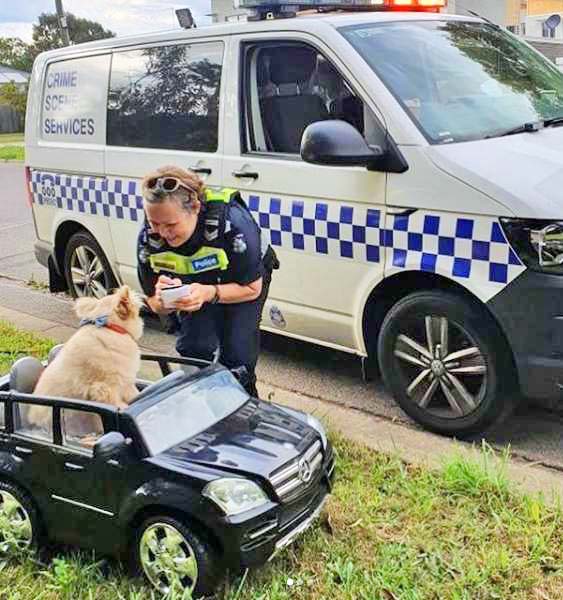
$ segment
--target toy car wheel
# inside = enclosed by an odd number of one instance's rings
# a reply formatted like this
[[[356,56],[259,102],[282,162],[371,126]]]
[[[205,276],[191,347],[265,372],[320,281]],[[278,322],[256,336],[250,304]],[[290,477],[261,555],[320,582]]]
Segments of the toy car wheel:
[[[138,530],[135,543],[134,570],[138,573],[144,573],[151,584],[164,595],[176,595],[182,598],[187,592],[192,594],[188,597],[198,598],[213,595],[222,579],[222,571],[216,555],[211,546],[203,537],[175,518],[167,516],[151,517],[145,521]]]
[[[66,248],[64,262],[64,271],[70,295],[75,298],[86,296],[101,298],[107,295],[117,284],[108,261],[95,239],[88,232],[78,232],[71,237]]]
[[[378,356],[383,380],[397,402],[409,416],[424,427],[437,433],[462,437],[482,433],[486,428],[510,414],[517,393],[512,389],[515,378],[510,352],[494,320],[483,308],[461,296],[441,291],[414,293],[396,303],[386,316],[379,335]]]
[[[39,515],[31,498],[17,486],[9,482],[0,480],[0,554],[15,553],[37,544],[39,540],[41,528]]]

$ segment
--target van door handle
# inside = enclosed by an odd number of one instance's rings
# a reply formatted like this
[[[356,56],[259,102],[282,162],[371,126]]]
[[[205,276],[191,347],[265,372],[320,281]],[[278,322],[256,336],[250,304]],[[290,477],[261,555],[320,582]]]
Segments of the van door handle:
[[[200,174],[211,175],[212,173],[212,169],[207,167],[189,167],[189,171],[190,170],[195,173]]]
[[[257,172],[244,171],[240,170],[242,171],[233,171],[232,174],[234,177],[241,178],[247,178],[254,179],[254,180],[258,179],[259,175]]]
[[[82,471],[84,470],[84,466],[68,462],[64,462],[66,463],[64,465],[66,470],[73,471]]]

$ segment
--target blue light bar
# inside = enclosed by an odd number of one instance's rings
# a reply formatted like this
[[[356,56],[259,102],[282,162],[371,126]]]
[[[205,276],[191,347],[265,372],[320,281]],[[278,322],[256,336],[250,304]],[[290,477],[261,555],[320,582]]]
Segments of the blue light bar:
[[[322,7],[352,7],[356,6],[361,7],[375,7],[379,6],[384,7],[386,3],[385,0],[297,0],[293,1],[289,0],[235,0],[234,3],[237,8],[258,8],[264,10],[286,7],[293,9],[297,8],[302,9]]]
[[[421,11],[429,11],[436,12],[447,5],[447,0],[234,0],[235,8],[248,9],[254,15],[251,20],[266,18],[281,18],[289,16],[295,16],[299,10],[321,9],[364,10]]]

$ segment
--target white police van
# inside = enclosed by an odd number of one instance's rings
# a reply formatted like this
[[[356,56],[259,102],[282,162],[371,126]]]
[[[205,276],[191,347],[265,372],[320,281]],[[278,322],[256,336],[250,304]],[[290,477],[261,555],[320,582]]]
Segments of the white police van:
[[[563,75],[536,51],[507,32],[479,18],[437,13],[444,0],[376,0],[369,11],[352,11],[348,0],[343,13],[329,10],[285,19],[258,18],[254,21],[99,41],[41,54],[34,64],[26,124],[26,156],[30,195],[37,231],[36,256],[50,270],[52,289],[69,288],[71,295],[101,294],[120,281],[137,287],[135,240],[143,217],[139,178],[156,167],[172,163],[195,170],[212,186],[239,189],[281,260],[264,313],[264,329],[377,360],[385,382],[402,408],[419,423],[439,433],[462,435],[480,431],[509,412],[519,394],[556,403],[561,396],[563,372],[563,127]],[[269,18],[291,7],[270,6]]]

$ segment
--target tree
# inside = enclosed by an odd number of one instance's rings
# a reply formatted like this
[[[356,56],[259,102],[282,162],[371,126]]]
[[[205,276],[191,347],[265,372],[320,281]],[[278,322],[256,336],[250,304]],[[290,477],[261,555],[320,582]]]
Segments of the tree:
[[[15,109],[23,118],[25,116],[27,96],[27,86],[23,90],[18,88],[13,82],[9,82],[0,87],[0,105],[8,105]]]
[[[33,64],[33,58],[31,54],[29,45],[18,38],[0,38],[0,64],[5,65],[18,70],[30,72]]]
[[[63,47],[63,42],[57,15],[54,13],[42,13],[38,18],[38,24],[33,24],[33,43],[31,47],[33,58],[41,52],[57,48]],[[76,44],[85,42],[114,37],[115,33],[105,28],[100,24],[94,21],[78,17],[70,13],[66,13],[69,33],[72,44]]]

